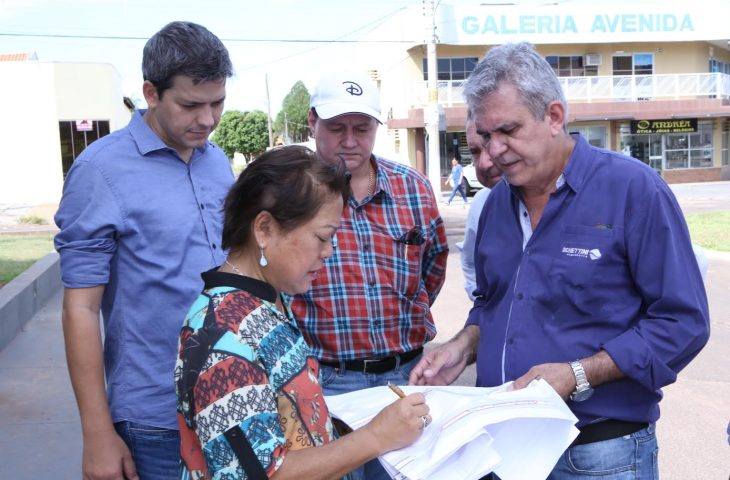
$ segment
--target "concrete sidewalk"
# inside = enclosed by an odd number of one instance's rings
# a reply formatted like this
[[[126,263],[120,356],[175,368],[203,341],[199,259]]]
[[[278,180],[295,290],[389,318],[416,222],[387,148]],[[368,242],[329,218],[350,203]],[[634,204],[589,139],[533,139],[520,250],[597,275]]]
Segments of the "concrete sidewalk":
[[[8,346],[0,352],[0,439],[0,477],[16,479],[61,479],[78,480],[81,476],[81,459],[82,447],[80,423],[75,401],[66,366],[61,321],[62,290],[59,289],[28,323]]]
[[[66,367],[61,326],[61,309],[62,293],[59,289],[0,354],[0,478],[25,479],[80,479],[82,447],[79,419]],[[730,473],[730,448],[726,431],[730,415],[730,357],[727,350],[730,343],[730,255],[708,251],[709,268],[707,286],[713,330],[709,344],[694,361],[680,374],[678,382],[665,389],[665,398],[661,403],[662,417],[658,424],[660,473],[663,480],[697,479],[708,480],[727,480]],[[457,203],[450,206],[440,205],[447,229],[451,248],[445,285],[433,309],[439,332],[434,344],[446,341],[461,328],[470,307],[463,285],[458,252],[453,243],[462,239],[467,210]],[[473,385],[475,373],[471,367],[460,380],[460,384]]]

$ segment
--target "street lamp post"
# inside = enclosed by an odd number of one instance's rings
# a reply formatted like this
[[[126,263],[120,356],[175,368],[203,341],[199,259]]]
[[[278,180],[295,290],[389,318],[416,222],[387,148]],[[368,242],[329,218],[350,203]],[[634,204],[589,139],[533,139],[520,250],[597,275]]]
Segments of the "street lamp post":
[[[426,11],[426,27],[428,90],[428,103],[424,115],[428,146],[427,167],[427,175],[437,200],[441,198],[441,177],[440,156],[439,123],[437,76],[436,34],[435,17],[436,9],[435,0],[429,0],[429,5]]]

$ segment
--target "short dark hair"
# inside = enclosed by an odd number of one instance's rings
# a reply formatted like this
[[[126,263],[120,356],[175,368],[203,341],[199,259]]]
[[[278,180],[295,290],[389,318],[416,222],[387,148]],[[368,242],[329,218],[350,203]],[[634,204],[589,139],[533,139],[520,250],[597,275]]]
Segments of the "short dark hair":
[[[142,72],[144,79],[154,84],[160,97],[166,89],[170,88],[176,75],[190,76],[194,84],[206,81],[220,81],[232,76],[233,70],[228,52],[221,40],[203,26],[190,22],[175,21],[168,24],[148,40],[143,50]]]
[[[268,211],[286,233],[311,220],[330,196],[335,195],[341,196],[345,205],[350,195],[350,175],[347,171],[344,162],[332,164],[322,159],[307,147],[291,145],[274,148],[259,156],[245,168],[227,195],[224,206],[224,221],[222,243],[223,249],[234,249],[244,246],[250,239],[252,222],[261,211]]]

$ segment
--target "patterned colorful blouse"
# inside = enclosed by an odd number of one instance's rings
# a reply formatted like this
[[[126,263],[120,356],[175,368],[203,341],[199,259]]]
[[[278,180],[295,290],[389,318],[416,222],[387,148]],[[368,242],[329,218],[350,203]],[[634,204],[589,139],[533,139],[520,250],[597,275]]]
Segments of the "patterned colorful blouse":
[[[288,451],[322,445],[335,439],[334,431],[318,379],[319,369],[293,319],[283,314],[275,307],[276,293],[270,285],[247,277],[212,270],[203,274],[205,288],[190,309],[180,334],[179,353],[175,370],[178,418],[181,436],[182,479],[242,479],[271,477],[281,465]]]

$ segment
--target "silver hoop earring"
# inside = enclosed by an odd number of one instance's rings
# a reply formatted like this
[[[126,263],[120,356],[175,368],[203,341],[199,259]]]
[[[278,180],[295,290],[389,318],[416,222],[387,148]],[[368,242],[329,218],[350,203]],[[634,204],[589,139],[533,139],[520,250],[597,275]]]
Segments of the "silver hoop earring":
[[[259,260],[259,264],[262,268],[267,266],[268,265],[268,261],[265,256],[263,247],[260,247],[261,253],[260,259]]]

